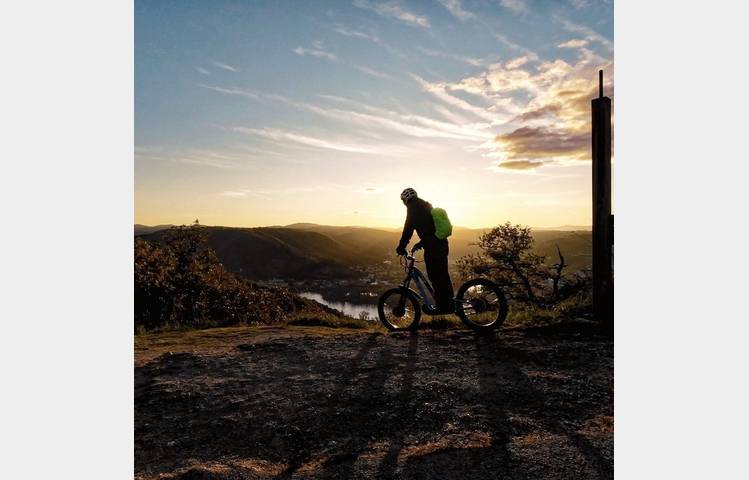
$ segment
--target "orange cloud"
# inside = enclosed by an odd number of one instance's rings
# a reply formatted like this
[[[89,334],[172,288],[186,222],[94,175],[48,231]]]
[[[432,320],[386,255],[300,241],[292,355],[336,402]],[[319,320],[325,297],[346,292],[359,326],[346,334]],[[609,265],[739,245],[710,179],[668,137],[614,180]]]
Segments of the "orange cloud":
[[[501,144],[504,151],[509,159],[530,159],[562,157],[569,159],[575,159],[585,157],[590,147],[590,135],[589,131],[575,132],[564,130],[555,130],[544,127],[522,127],[507,134],[497,136],[495,141]]]
[[[498,166],[502,168],[514,170],[523,170],[534,169],[544,164],[540,161],[520,160],[516,161],[511,161],[501,162]]]

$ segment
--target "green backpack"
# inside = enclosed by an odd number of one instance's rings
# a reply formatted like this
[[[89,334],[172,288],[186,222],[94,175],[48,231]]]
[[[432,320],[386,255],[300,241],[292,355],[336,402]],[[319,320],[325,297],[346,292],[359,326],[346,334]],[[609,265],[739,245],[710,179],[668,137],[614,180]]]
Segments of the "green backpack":
[[[445,239],[451,235],[452,231],[452,226],[447,214],[445,210],[441,208],[432,208],[431,213],[435,227],[435,236],[439,239]]]

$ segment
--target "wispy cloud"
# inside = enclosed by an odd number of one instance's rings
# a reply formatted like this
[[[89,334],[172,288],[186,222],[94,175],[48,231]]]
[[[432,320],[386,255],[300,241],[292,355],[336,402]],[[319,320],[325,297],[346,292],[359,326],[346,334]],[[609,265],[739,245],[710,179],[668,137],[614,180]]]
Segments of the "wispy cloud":
[[[354,65],[355,68],[362,72],[375,77],[383,79],[387,79],[391,78],[391,76],[383,72],[378,71],[369,67],[362,65]]]
[[[567,48],[571,49],[584,47],[588,44],[588,40],[580,39],[573,39],[566,42],[557,45],[558,48]]]
[[[449,105],[470,113],[484,120],[494,122],[498,121],[497,115],[487,109],[472,104],[462,99],[452,95],[448,91],[448,84],[441,82],[429,82],[413,73],[409,75],[421,86],[423,90],[429,93],[440,100]]]
[[[585,25],[575,23],[563,18],[557,17],[557,20],[566,31],[578,34],[583,35],[585,39],[591,42],[596,42],[605,47],[608,51],[613,52],[613,42],[602,35],[596,32],[591,28]]]
[[[357,102],[346,98],[324,95],[319,97],[356,108],[344,109],[296,101],[280,95],[254,92],[235,88],[225,88],[200,85],[206,88],[227,95],[237,95],[256,100],[269,100],[279,102],[295,108],[311,112],[323,117],[341,122],[343,126],[360,125],[370,130],[375,129],[389,130],[398,134],[420,138],[447,138],[471,141],[492,139],[493,135],[488,130],[490,123],[467,123],[459,124],[434,119],[426,116],[394,111]],[[256,131],[250,132],[262,136],[278,140],[282,135],[280,130],[269,129],[263,132]],[[345,145],[345,150],[354,151],[352,145]],[[321,146],[308,141],[307,145]],[[343,150],[343,148],[333,148],[328,145],[328,148]],[[490,117],[496,120],[496,115]],[[372,149],[364,148],[368,152]]]
[[[338,57],[334,54],[326,50],[322,42],[316,41],[311,48],[307,48],[299,46],[293,49],[293,52],[301,56],[309,55],[320,58],[324,58],[334,62],[338,61]]]
[[[197,84],[199,87],[211,90],[222,94],[243,96],[249,98],[257,100],[261,98],[260,94],[242,89],[236,88],[227,88],[209,85],[203,84]]]
[[[446,119],[451,122],[457,124],[466,124],[470,122],[463,116],[454,112],[447,108],[442,105],[434,105],[433,108]]]
[[[211,147],[197,147],[151,146],[146,147],[140,146],[135,146],[135,158],[137,162],[166,162],[231,171],[253,171],[267,164],[269,156],[274,156],[274,162],[282,161],[286,163],[296,163],[295,159],[283,157],[283,154],[240,143],[229,146]]]
[[[202,67],[195,67],[196,71],[204,75],[209,75],[212,73],[206,69]]]
[[[227,163],[205,158],[187,157],[181,156],[169,158],[170,161],[198,166],[214,168],[224,170],[232,170],[241,169],[240,166]]]
[[[369,33],[358,30],[351,29],[343,25],[336,25],[333,29],[333,31],[341,35],[354,38],[358,38],[365,39],[379,44],[383,41],[378,36],[372,33]]]
[[[237,144],[234,146],[244,152],[248,152],[262,156],[269,156],[278,157],[283,155],[282,153],[275,151],[257,147],[252,145],[242,144]]]
[[[485,63],[482,59],[454,54],[422,47],[418,46],[417,49],[422,53],[429,56],[447,58],[474,66],[481,66],[485,64]]]
[[[232,95],[245,97],[253,100],[264,101],[273,101],[291,105],[295,105],[293,101],[282,95],[271,93],[266,93],[235,87],[221,87],[203,84],[198,84],[196,85],[225,95]]]
[[[234,72],[238,72],[240,70],[239,69],[231,65],[224,63],[216,61],[213,61],[212,64],[217,67],[228,71]]]
[[[518,13],[527,11],[527,5],[525,0],[501,0],[501,5]]]
[[[204,167],[222,170],[245,170],[253,168],[250,164],[234,161],[227,161],[214,155],[193,151],[165,151],[157,153],[136,153],[135,157],[136,161],[149,161],[177,163],[200,167]]]
[[[550,117],[556,115],[560,112],[561,106],[554,104],[546,105],[541,107],[525,111],[521,114],[513,118],[512,122],[520,123]]]
[[[228,190],[218,193],[219,196],[234,198],[253,197],[257,197],[265,199],[272,199],[281,196],[286,196],[321,192],[333,189],[340,190],[346,186],[330,183],[328,184],[321,184],[308,186],[276,188],[248,188],[232,190]]]
[[[403,53],[395,49],[386,42],[373,30],[364,31],[363,29],[352,29],[339,24],[334,26],[332,30],[336,33],[351,38],[358,38],[370,41],[384,48],[390,53],[402,58],[405,57]]]
[[[462,22],[476,16],[463,8],[461,0],[439,0],[440,3],[452,14]]]
[[[340,121],[346,125],[357,124],[363,127],[384,129],[404,135],[420,138],[446,138],[469,141],[484,140],[492,135],[485,130],[489,124],[477,124],[459,125],[434,119],[420,115],[410,114],[404,114],[369,106],[367,113],[350,110],[323,107],[305,104],[301,106],[322,116]]]
[[[526,64],[529,60],[528,56],[522,56],[509,61],[505,66],[509,69],[516,69]]]
[[[378,2],[371,2],[367,0],[354,0],[353,5],[359,8],[370,10],[381,16],[395,19],[415,27],[430,28],[430,22],[425,16],[419,15],[407,10],[396,1]]]
[[[590,0],[569,0],[572,5],[577,9],[580,9],[586,7],[590,4]]]
[[[275,128],[258,128],[234,127],[234,131],[258,136],[285,143],[291,143],[318,148],[354,153],[376,154],[381,152],[374,148],[344,143],[326,139],[313,137],[293,132]]]
[[[538,55],[534,52],[528,48],[521,45],[509,39],[505,34],[494,32],[494,37],[508,47],[514,50],[522,53],[528,56],[529,59],[534,61],[539,59]]]

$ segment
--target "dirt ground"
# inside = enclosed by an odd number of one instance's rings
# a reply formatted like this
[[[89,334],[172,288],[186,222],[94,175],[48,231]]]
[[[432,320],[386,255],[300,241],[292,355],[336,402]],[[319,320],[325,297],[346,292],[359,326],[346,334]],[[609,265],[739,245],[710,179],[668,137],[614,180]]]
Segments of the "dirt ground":
[[[135,342],[135,475],[137,479],[374,478],[451,478],[554,479],[613,478],[613,342],[596,335],[589,324],[574,323],[561,327],[504,330],[494,336],[476,336],[470,331],[426,331],[415,334],[391,334],[352,330],[300,327],[272,327],[220,329],[192,332],[137,335]]]

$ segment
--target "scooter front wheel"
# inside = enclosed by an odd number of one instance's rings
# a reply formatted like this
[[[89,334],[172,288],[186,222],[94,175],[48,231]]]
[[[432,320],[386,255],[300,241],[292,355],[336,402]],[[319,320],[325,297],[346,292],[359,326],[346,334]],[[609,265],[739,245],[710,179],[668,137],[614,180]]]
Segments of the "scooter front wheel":
[[[378,311],[379,319],[386,328],[391,331],[416,331],[420,322],[421,314],[421,310],[418,299],[413,292],[404,288],[393,288],[382,294],[378,302]]]

